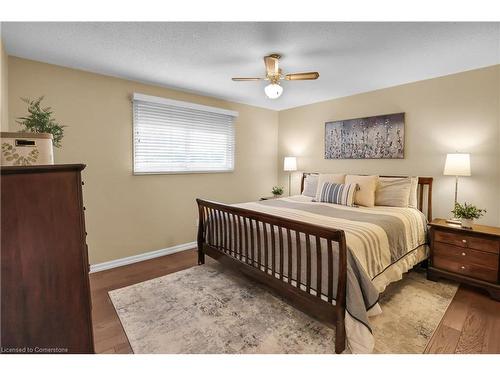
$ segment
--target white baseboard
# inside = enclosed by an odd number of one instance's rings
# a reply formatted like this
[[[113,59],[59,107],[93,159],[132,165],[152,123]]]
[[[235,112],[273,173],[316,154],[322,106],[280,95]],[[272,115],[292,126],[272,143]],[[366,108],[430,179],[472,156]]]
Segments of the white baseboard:
[[[94,273],[130,264],[163,256],[187,250],[195,248],[197,246],[196,242],[192,242],[188,243],[182,244],[158,250],[127,257],[101,263],[90,265],[90,273]]]

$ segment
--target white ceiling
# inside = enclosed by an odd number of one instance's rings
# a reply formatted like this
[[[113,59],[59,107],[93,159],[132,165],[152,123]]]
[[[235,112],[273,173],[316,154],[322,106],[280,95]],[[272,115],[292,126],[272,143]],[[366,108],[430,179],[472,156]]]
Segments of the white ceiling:
[[[278,110],[482,67],[500,63],[500,23],[301,23],[297,22],[283,23],[218,23],[182,22],[148,23],[94,23],[86,22],[56,23],[38,22],[4,23],[2,25],[2,35],[7,53],[15,56],[193,92],[247,104]],[[284,93],[277,101],[266,98],[263,91],[265,82],[231,82],[232,76],[264,76],[263,56],[274,52],[282,54],[281,66],[284,72],[320,71],[320,78],[316,81],[283,82]]]

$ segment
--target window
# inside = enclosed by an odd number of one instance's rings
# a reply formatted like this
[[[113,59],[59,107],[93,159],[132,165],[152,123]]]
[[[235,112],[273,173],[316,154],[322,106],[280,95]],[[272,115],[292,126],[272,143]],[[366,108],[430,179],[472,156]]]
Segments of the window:
[[[223,109],[167,99],[139,94],[133,94],[134,133],[134,174],[176,173],[219,172],[234,171],[234,121],[239,113]]]

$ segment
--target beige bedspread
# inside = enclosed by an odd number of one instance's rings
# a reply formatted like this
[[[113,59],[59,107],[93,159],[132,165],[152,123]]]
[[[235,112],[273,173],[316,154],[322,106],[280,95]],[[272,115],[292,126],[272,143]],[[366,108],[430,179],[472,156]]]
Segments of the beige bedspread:
[[[238,204],[234,206],[287,218],[333,228],[344,230],[349,253],[348,259],[347,312],[346,320],[347,346],[351,352],[364,353],[373,351],[374,343],[368,316],[381,313],[378,303],[379,292],[389,283],[401,278],[401,274],[423,259],[426,253],[426,218],[421,212],[413,208],[385,207],[380,206],[371,208],[342,206],[333,204],[313,202],[311,198],[302,196],[295,196],[280,199]],[[297,278],[297,272],[301,272],[301,280],[305,280],[305,263],[300,271],[292,268],[292,274],[295,285]],[[317,275],[312,271],[311,285],[316,285]],[[328,286],[324,281],[320,292],[325,295]],[[287,274],[287,259],[283,259],[284,273]],[[322,280],[326,280],[326,265],[324,263]],[[296,244],[293,243],[292,258],[296,253]],[[321,252],[326,253],[326,247],[321,243]],[[334,275],[337,269],[337,259],[334,260]],[[334,276],[334,291],[338,282]],[[311,244],[313,252],[315,248],[314,240]],[[310,293],[314,294],[318,292],[313,288]],[[312,270],[316,270],[316,265],[312,264]],[[298,285],[304,290],[305,285]],[[276,259],[277,265],[280,259]]]

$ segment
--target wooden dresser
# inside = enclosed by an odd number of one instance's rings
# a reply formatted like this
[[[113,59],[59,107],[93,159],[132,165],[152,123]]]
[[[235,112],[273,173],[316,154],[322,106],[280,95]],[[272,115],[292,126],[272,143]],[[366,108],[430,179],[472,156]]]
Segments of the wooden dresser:
[[[70,165],[1,167],[1,328],[0,345],[3,353],[94,353],[91,317],[91,305],[88,274],[89,270],[82,198],[81,172],[86,165]]]
[[[431,248],[430,265],[428,269],[428,279],[436,280],[442,277],[479,287],[485,288],[493,299],[500,300],[500,278],[499,271],[500,265],[499,261],[500,247],[500,228],[480,225],[474,225],[472,230],[459,227],[461,226],[447,224],[444,219],[434,219],[430,224]]]

